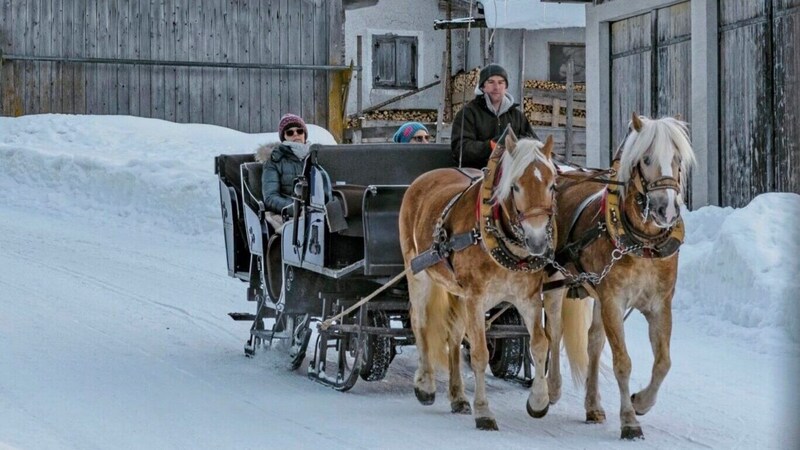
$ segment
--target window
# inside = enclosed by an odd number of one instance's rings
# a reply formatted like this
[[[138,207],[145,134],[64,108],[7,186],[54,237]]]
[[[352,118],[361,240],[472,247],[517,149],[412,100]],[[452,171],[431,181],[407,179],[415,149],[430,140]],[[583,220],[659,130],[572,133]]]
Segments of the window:
[[[568,62],[571,57],[574,61],[573,82],[580,83],[585,82],[585,46],[580,44],[550,44],[549,46],[549,77],[550,81],[561,82],[566,82]]]
[[[413,37],[390,34],[373,36],[372,72],[373,78],[373,87],[389,89],[412,89],[417,87],[417,38]]]

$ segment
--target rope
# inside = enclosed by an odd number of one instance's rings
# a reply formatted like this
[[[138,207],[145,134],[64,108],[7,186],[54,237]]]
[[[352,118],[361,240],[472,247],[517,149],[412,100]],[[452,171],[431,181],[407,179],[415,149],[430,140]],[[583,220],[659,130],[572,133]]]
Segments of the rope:
[[[404,271],[397,275],[391,280],[383,285],[366,297],[342,312],[320,323],[319,328],[324,331],[328,329],[336,320],[340,319],[371,300],[384,291],[399,281],[403,277],[411,272],[411,268],[407,267]]]

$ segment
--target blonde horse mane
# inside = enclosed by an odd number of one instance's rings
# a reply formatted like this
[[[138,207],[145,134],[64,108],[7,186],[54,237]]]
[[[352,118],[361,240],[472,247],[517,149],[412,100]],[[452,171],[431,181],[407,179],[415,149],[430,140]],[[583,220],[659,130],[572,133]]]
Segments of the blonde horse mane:
[[[620,162],[619,181],[626,184],[630,181],[633,170],[648,150],[652,148],[653,157],[657,159],[663,152],[669,151],[674,145],[681,160],[680,184],[682,192],[685,192],[688,170],[695,162],[695,155],[688,134],[687,123],[671,117],[666,117],[658,119],[650,119],[643,116],[639,116],[642,126],[638,132],[631,126],[629,135],[622,145],[622,154]],[[624,197],[624,185],[622,191]]]
[[[492,200],[494,202],[501,202],[505,200],[509,197],[514,182],[520,178],[528,166],[537,161],[541,162],[551,170],[554,176],[556,173],[556,168],[552,161],[541,152],[545,144],[537,140],[526,138],[518,141],[514,150],[510,151],[506,150],[503,154],[500,161],[501,173],[501,177],[497,184]],[[541,175],[536,176],[541,180]]]

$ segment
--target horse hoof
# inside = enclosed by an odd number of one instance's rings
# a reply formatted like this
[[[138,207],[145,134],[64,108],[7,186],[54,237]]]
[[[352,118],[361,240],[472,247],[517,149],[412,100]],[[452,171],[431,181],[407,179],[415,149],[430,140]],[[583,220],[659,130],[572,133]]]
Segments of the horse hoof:
[[[481,417],[475,419],[476,423],[476,427],[481,430],[494,431],[498,431],[499,429],[495,419],[487,417]]]
[[[429,393],[423,391],[416,387],[414,389],[415,395],[419,402],[424,405],[432,405],[435,400],[435,392]]]
[[[462,400],[459,400],[451,402],[451,412],[455,414],[463,414],[467,415],[471,414],[471,408],[469,402]]]
[[[538,411],[532,409],[529,403],[526,400],[526,408],[529,415],[534,418],[540,418],[544,417],[547,413],[549,409],[549,404],[545,406],[546,407],[542,410]]]
[[[644,439],[644,435],[640,426],[623,426],[621,433],[621,439],[630,440]]]
[[[643,410],[637,409],[635,404],[636,394],[632,394],[631,396],[631,400],[634,410],[634,411],[637,416],[642,416],[646,414],[649,410]]]
[[[597,424],[604,423],[606,419],[605,413],[602,411],[587,411],[586,416],[586,424]]]

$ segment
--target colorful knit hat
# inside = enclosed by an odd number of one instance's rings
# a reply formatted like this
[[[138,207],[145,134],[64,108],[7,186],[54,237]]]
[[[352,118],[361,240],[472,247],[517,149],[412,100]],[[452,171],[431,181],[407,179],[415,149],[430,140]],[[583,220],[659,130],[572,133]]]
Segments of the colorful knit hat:
[[[418,130],[424,130],[427,134],[428,132],[427,128],[422,124],[418,122],[407,122],[399,127],[393,137],[393,142],[398,143],[409,143]]]
[[[306,136],[306,140],[308,137],[308,130],[306,125],[303,119],[299,116],[292,114],[288,113],[283,115],[279,123],[278,129],[280,142],[284,142],[284,134],[285,130],[289,128],[293,125],[296,127],[302,127]]]

